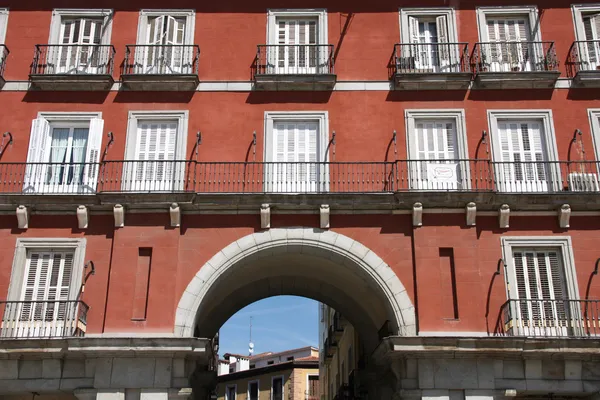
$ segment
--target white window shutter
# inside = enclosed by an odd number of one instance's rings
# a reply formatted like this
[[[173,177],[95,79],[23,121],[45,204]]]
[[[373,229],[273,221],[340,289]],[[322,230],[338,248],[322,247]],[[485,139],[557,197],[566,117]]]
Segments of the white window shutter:
[[[410,42],[413,43],[419,43],[420,41],[419,26],[418,19],[414,17],[409,16],[408,19],[409,24],[409,28]]]
[[[448,26],[447,19],[445,15],[436,17],[436,27],[438,40],[438,44],[439,48],[438,53],[440,56],[440,60],[441,66],[447,66],[450,61],[450,53],[451,51],[449,47]]]
[[[99,171],[100,157],[104,123],[103,119],[99,118],[93,118],[90,120],[89,135],[85,160],[85,165],[83,181],[84,185],[84,189],[92,192],[96,192]]]
[[[50,125],[46,119],[42,118],[37,118],[32,121],[28,154],[27,159],[27,163],[24,180],[23,192],[37,192],[44,182],[45,175],[48,165],[39,163],[47,163],[49,158],[50,146]]]

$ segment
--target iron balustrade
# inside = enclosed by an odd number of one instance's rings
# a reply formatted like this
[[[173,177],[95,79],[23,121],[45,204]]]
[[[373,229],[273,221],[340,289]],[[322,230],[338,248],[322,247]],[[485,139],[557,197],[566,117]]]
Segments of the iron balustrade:
[[[198,75],[200,49],[198,45],[127,45],[126,50],[123,74],[132,75]]]
[[[595,337],[600,337],[600,300],[555,300],[511,299],[504,303],[501,307],[494,334],[500,336],[547,337],[576,337],[580,338]]]
[[[495,181],[495,187],[498,192],[524,193],[541,192],[600,192],[598,181],[599,163],[595,161],[516,161],[514,162],[493,162]]]
[[[334,74],[333,45],[322,44],[285,45],[258,45],[255,63],[254,75],[319,75]]]
[[[0,339],[27,338],[45,338],[68,337],[84,336],[86,330],[88,306],[83,301],[75,300],[50,300],[48,301],[0,301],[0,313],[2,317],[2,322],[0,326]]]
[[[9,52],[8,48],[4,45],[0,45],[0,77],[4,77],[4,73],[6,68],[6,63],[8,56]]]
[[[579,71],[596,71],[600,72],[600,40],[587,40],[585,41],[575,41],[571,47],[568,60],[568,69],[570,77],[574,77]]]
[[[395,74],[447,73],[471,73],[468,47],[468,43],[410,43],[408,44],[396,44],[394,48]]]
[[[100,164],[96,163],[0,163],[0,193],[48,194],[95,194]]]
[[[54,45],[47,44],[43,45],[36,45],[34,57],[31,69],[31,75],[81,74],[96,75],[112,75],[114,66],[115,48],[111,45],[100,45],[96,44],[82,45],[80,44],[76,45],[60,44]]]
[[[489,72],[533,72],[558,71],[558,59],[556,53],[554,42],[526,41],[507,41],[505,42],[480,42],[475,44],[472,58],[473,68],[474,74]]]
[[[384,193],[412,191],[437,192],[454,192],[563,193],[600,192],[599,178],[600,164],[595,161],[552,161],[494,162],[484,159],[401,160],[386,162],[200,162],[192,160],[120,160],[97,163],[0,163],[0,194],[93,194],[99,192],[139,192],[252,193]]]

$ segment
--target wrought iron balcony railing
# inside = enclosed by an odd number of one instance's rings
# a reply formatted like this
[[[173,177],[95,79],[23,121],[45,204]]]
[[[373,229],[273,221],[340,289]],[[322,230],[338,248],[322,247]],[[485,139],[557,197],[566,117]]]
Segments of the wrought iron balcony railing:
[[[8,49],[5,45],[0,45],[0,79],[3,79],[5,71],[8,54],[10,53]]]
[[[51,45],[35,45],[35,51],[34,58],[31,69],[31,75],[60,75],[77,74],[100,75],[112,75],[114,66],[115,48],[111,45]]]
[[[599,177],[600,163],[593,161],[561,161],[497,162],[475,159],[453,160],[400,160],[388,162],[200,162],[192,160],[123,160],[92,163],[0,163],[0,194],[92,194],[100,192],[142,193],[157,192],[170,193],[181,192],[204,193],[349,193],[385,193],[410,191],[441,192],[569,193],[600,192]]]
[[[557,71],[558,67],[558,62],[554,42],[521,41],[517,42],[510,42],[481,42],[475,44],[472,58],[473,70],[475,74],[490,72],[498,73],[507,72],[534,72]]]
[[[198,75],[200,49],[198,45],[127,45],[126,50],[123,74],[130,75]]]
[[[575,41],[571,47],[568,64],[569,75],[572,77],[576,76],[581,71],[596,71],[600,74],[600,40],[587,40],[585,41]]]
[[[303,45],[258,45],[254,72],[255,76],[260,75],[321,75],[334,74],[333,45],[325,44],[305,44]]]
[[[600,300],[554,300],[512,299],[502,305],[494,335],[507,336],[542,337],[577,337],[582,338],[593,337],[600,338]]]
[[[559,161],[531,161],[521,162],[493,162],[495,179],[495,189],[499,192],[525,193],[540,192],[600,192],[598,176],[600,163],[596,162],[576,161],[569,162]]]
[[[2,322],[0,326],[0,339],[29,338],[45,338],[68,337],[84,336],[86,331],[88,307],[83,301],[75,300],[56,300],[54,301],[0,301],[0,315],[2,315]]]
[[[457,73],[471,73],[471,68],[469,58],[468,43],[410,43],[406,44],[396,44],[394,48],[395,74],[415,74],[432,73],[436,74]]]

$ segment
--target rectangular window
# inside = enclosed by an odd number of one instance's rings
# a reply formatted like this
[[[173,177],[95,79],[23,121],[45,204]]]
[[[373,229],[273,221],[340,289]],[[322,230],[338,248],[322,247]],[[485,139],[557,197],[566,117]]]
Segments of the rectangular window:
[[[572,9],[575,21],[575,31],[577,43],[577,49],[579,60],[579,68],[583,70],[600,70],[600,5],[596,4],[590,4],[588,5],[573,5]]]
[[[405,8],[400,10],[401,40],[401,62],[402,67],[416,70],[423,73],[433,73],[460,72],[463,47],[458,44],[456,31],[454,10],[450,8]]]
[[[142,10],[138,30],[138,39],[135,51],[135,62],[133,74],[189,74],[193,72],[193,64],[194,52],[193,48],[194,24],[194,11],[190,10],[174,11],[168,10]]]
[[[48,113],[33,120],[28,153],[24,191],[34,193],[92,193],[96,191],[99,156],[103,129],[103,120],[94,115],[59,115]]]
[[[254,382],[249,382],[248,387],[248,400],[259,400],[259,382],[257,381],[252,381]]]
[[[287,361],[293,361],[294,360],[294,356],[289,356],[288,358],[287,356]]]
[[[85,240],[79,239],[18,239],[14,258],[7,303],[2,318],[0,337],[50,337],[74,335],[82,326],[78,323],[79,303],[75,300],[80,287],[85,245]]]
[[[326,164],[326,134],[324,130],[326,115],[305,116],[301,113],[296,114],[291,113],[287,115],[271,116],[267,115],[266,138],[266,152],[265,181],[266,191],[285,193],[301,193],[327,191],[326,177],[328,170],[328,164]]]
[[[49,45],[42,56],[46,58],[42,60],[46,69],[45,73],[68,74],[91,74],[106,73],[109,61],[112,55],[109,47],[112,23],[112,10],[74,9],[54,9],[52,19]]]
[[[185,151],[187,127],[187,111],[180,112],[130,112],[130,119],[126,150],[126,161],[123,169],[122,190],[131,191],[158,191],[167,192],[183,189],[183,179],[186,163],[182,161]]]
[[[407,138],[409,150],[408,166],[410,174],[410,188],[420,190],[456,190],[468,188],[470,183],[470,166],[466,142],[466,133],[464,127],[464,112],[460,110],[406,110],[407,128]]]
[[[268,360],[267,365],[274,365],[274,361],[269,361]]]
[[[308,375],[308,386],[307,390],[308,396],[308,400],[317,400],[319,395],[319,376],[317,375]]]
[[[502,191],[513,192],[529,192],[548,191],[548,160],[542,124],[538,121],[500,121],[498,123],[498,130],[500,138],[501,152],[501,176],[499,181]]]
[[[273,377],[272,380],[271,396],[271,400],[283,400],[283,389],[284,391],[283,384],[283,377]]]
[[[565,331],[568,326],[566,295],[564,275],[564,269],[562,265],[562,257],[558,249],[526,248],[513,248],[513,280],[517,289],[518,304],[515,310],[517,314],[516,317],[520,325],[527,329],[542,330],[548,330],[549,334],[556,333],[554,330]]]
[[[267,64],[269,73],[276,74],[315,74],[328,72],[329,50],[327,44],[327,29],[326,12],[322,10],[268,10],[268,39]]]
[[[226,386],[225,400],[236,400],[236,398],[237,392],[236,394],[237,389],[236,385]]]
[[[550,236],[552,237],[502,237],[503,256],[507,263],[505,271],[509,303],[504,315],[504,328],[512,334],[520,336],[569,336],[575,331],[586,329],[587,322],[581,314],[579,302],[571,300],[579,298],[571,241],[570,237]]]

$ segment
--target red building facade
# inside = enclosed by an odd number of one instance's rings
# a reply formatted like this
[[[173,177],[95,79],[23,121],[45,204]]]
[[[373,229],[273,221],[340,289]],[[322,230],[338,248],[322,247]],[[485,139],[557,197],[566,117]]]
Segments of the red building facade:
[[[0,152],[0,292],[4,295],[0,368],[0,394],[103,398],[193,396],[204,400],[214,385],[215,334],[228,317],[252,301],[279,294],[297,294],[317,299],[339,310],[362,336],[362,387],[353,398],[392,398],[592,395],[600,390],[600,365],[597,361],[600,312],[595,243],[600,237],[598,166],[600,135],[600,3],[514,2],[433,1],[365,4],[330,2],[198,4],[181,0],[173,5],[150,1],[123,4],[104,0],[75,9],[70,2],[2,3],[0,37],[3,41],[0,129],[5,132]]]

